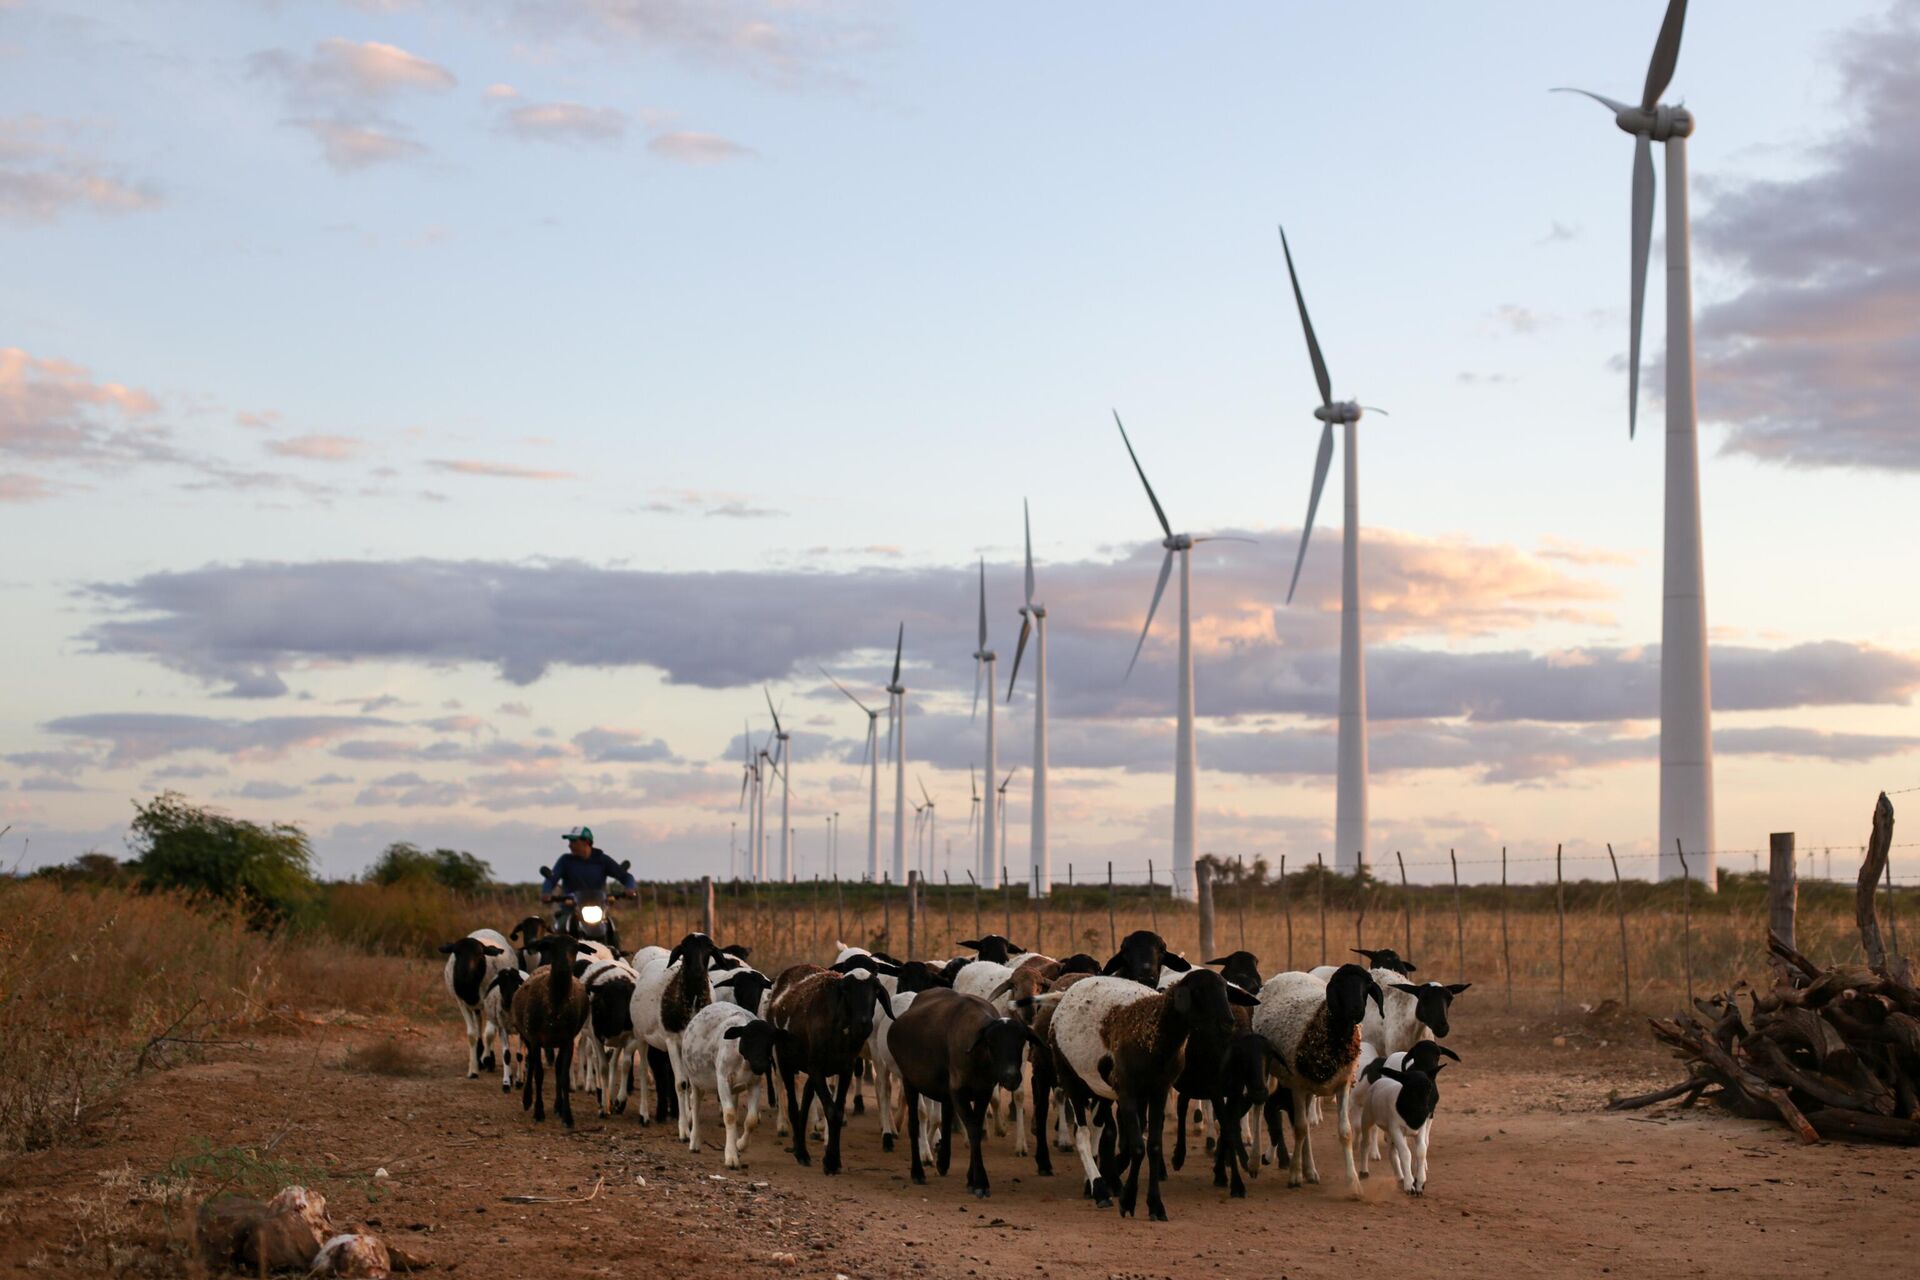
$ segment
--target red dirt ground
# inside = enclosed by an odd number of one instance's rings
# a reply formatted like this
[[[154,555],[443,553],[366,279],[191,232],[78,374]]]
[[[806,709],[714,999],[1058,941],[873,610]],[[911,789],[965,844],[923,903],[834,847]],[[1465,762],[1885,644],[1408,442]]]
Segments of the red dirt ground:
[[[1797,1144],[1784,1128],[1701,1111],[1610,1114],[1601,1110],[1609,1091],[1636,1092],[1679,1078],[1632,1019],[1598,1024],[1499,1014],[1468,999],[1456,1008],[1454,1045],[1466,1061],[1443,1076],[1428,1195],[1408,1199],[1378,1173],[1365,1186],[1366,1209],[1341,1197],[1337,1142],[1330,1124],[1319,1129],[1323,1185],[1290,1191],[1270,1168],[1234,1203],[1194,1161],[1166,1185],[1169,1224],[1121,1219],[1082,1200],[1071,1156],[1055,1156],[1060,1176],[1043,1180],[999,1138],[988,1149],[994,1196],[982,1206],[964,1193],[964,1150],[949,1177],[911,1188],[905,1153],[882,1154],[872,1113],[850,1121],[842,1177],[795,1166],[764,1116],[744,1174],[722,1170],[714,1122],[698,1157],[673,1140],[672,1127],[594,1119],[591,1098],[578,1094],[579,1129],[534,1124],[492,1079],[464,1081],[456,1025],[344,1019],[256,1042],[139,1082],[74,1144],[17,1158],[0,1175],[0,1273],[60,1276],[177,1275],[193,1271],[181,1240],[185,1211],[147,1204],[126,1174],[153,1175],[202,1136],[217,1146],[267,1144],[276,1157],[321,1170],[337,1219],[360,1218],[432,1255],[434,1276],[601,1276],[667,1266],[675,1276],[1183,1276],[1293,1277],[1546,1275],[1913,1274],[1920,1233],[1920,1153],[1897,1148]],[[345,1051],[394,1037],[417,1048],[437,1075],[392,1078],[345,1069]],[[505,1194],[585,1196],[604,1178],[602,1192],[587,1204],[532,1206],[504,1204]]]

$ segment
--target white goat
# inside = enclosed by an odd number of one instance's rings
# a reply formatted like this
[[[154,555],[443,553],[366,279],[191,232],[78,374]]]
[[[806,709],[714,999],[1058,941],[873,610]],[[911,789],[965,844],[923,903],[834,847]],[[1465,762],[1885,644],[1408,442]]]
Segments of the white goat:
[[[720,1000],[697,1011],[681,1035],[681,1053],[688,1079],[683,1101],[690,1118],[687,1136],[690,1150],[700,1150],[699,1105],[701,1094],[710,1088],[717,1096],[725,1129],[725,1168],[743,1169],[742,1157],[758,1121],[760,1092],[756,1085],[767,1076],[773,1064],[773,1045],[779,1033],[773,1026],[737,1004]],[[744,1122],[739,1113],[739,1100],[746,1101]]]

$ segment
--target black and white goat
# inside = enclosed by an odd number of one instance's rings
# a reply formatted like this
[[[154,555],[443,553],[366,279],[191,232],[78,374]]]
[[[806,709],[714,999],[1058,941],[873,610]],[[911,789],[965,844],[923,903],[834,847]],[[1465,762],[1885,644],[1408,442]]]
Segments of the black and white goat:
[[[468,1053],[466,1078],[473,1079],[496,1065],[495,1051],[502,1038],[501,1029],[487,1019],[483,1003],[488,984],[499,973],[515,967],[513,949],[508,939],[493,929],[477,929],[464,938],[441,945],[437,950],[448,957],[443,974],[446,987],[459,1006],[465,1026]]]

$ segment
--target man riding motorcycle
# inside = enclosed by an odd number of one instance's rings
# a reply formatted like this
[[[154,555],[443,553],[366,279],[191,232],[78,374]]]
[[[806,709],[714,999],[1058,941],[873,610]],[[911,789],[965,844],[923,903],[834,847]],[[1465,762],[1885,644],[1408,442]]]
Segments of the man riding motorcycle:
[[[619,941],[614,922],[604,909],[608,879],[619,881],[631,895],[638,887],[626,864],[616,862],[594,844],[593,832],[583,824],[563,833],[569,849],[546,872],[541,888],[541,902],[562,904],[563,912],[556,912],[555,929],[588,938],[605,933],[604,941],[618,949]]]

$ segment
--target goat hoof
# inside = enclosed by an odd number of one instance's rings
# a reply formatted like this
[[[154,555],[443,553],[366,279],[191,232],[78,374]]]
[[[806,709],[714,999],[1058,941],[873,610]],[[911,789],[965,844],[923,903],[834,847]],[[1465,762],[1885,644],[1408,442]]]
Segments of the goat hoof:
[[[862,1115],[865,1111],[864,1100],[863,1095],[856,1094],[853,1101],[853,1111],[855,1115]]]
[[[882,1135],[882,1148],[884,1152],[893,1152],[895,1144],[895,1134],[888,1133]]]
[[[911,1180],[914,1184],[923,1186],[927,1184],[927,1179],[923,1170],[911,1172],[910,1176]]]
[[[983,1200],[989,1198],[989,1190],[984,1187],[976,1186],[969,1188],[970,1193],[976,1197]]]
[[[1247,1191],[1244,1185],[1233,1187],[1230,1191],[1230,1198],[1243,1199],[1247,1197]]]
[[[498,1067],[496,1055],[490,1052],[482,1059],[481,1065],[482,1069],[490,1072]]]
[[[1362,1180],[1370,1178],[1370,1171],[1363,1170],[1358,1175]]]

